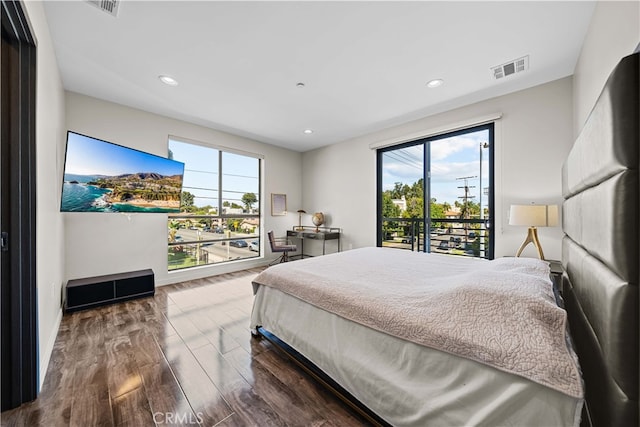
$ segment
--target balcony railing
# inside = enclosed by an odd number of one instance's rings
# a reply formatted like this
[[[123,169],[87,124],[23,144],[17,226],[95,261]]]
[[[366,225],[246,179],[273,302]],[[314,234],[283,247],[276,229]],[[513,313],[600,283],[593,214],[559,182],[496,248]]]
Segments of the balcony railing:
[[[431,218],[429,232],[425,234],[424,226],[425,222],[423,218],[382,218],[382,246],[415,251],[425,251],[425,247],[429,249],[425,252],[430,252],[471,257],[491,258],[490,242],[489,238],[488,219],[455,219]]]
[[[169,216],[168,241],[168,270],[173,270],[220,263],[243,259],[260,257],[259,215],[235,215],[227,217],[221,217],[209,215],[197,215],[179,214]]]

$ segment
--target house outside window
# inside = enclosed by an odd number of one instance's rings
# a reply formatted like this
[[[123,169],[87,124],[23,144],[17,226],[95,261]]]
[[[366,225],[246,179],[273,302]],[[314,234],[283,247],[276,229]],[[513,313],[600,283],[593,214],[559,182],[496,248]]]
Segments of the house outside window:
[[[260,234],[261,216],[260,207],[261,185],[260,179],[261,159],[256,155],[182,139],[170,136],[168,147],[170,158],[183,162],[185,166],[180,213],[169,215],[167,232],[168,244],[168,271],[254,258],[260,256]]]

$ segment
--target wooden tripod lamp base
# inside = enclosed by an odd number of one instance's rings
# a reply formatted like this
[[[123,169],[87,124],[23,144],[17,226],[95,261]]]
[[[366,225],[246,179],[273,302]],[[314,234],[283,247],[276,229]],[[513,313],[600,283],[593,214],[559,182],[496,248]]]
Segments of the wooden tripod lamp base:
[[[510,210],[509,225],[522,226],[528,226],[528,233],[525,240],[517,251],[516,257],[519,257],[525,248],[529,243],[533,243],[541,260],[544,260],[544,255],[538,238],[536,226],[549,227],[558,225],[558,205],[511,205]]]
[[[537,233],[537,228],[533,226],[528,228],[528,232],[527,236],[522,244],[516,253],[516,257],[520,257],[521,254],[525,248],[529,243],[533,243],[537,251],[539,259],[544,260],[544,256],[543,252]]]

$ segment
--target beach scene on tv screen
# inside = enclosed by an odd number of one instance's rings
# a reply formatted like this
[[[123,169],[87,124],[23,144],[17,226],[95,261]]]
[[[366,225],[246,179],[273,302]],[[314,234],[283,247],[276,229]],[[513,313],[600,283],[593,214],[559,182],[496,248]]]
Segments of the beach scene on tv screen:
[[[61,204],[61,211],[66,212],[179,212],[184,167],[183,163],[85,136],[69,132],[68,136]]]

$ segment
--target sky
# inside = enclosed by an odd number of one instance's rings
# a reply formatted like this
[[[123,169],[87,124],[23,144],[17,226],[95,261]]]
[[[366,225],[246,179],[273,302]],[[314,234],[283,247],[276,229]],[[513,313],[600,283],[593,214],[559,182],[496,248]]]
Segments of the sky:
[[[431,151],[431,195],[436,198],[438,203],[447,202],[453,205],[456,200],[463,202],[460,197],[464,195],[464,190],[465,180],[459,178],[468,177],[467,185],[474,188],[470,188],[470,195],[476,196],[471,201],[478,202],[481,196],[480,185],[480,144],[488,141],[488,130],[484,130],[432,141],[426,145]],[[383,190],[393,189],[396,182],[411,185],[421,178],[423,174],[423,144],[406,148],[385,152],[383,160]],[[488,149],[482,149],[482,187],[486,188],[490,185],[487,178],[488,172]],[[486,206],[488,202],[488,196],[482,193],[482,205]]]
[[[199,207],[209,205],[217,208],[219,180],[218,176],[219,150],[207,146],[173,140],[169,140],[169,147],[175,160],[182,161],[186,164],[183,185],[183,190],[195,195],[194,204]],[[259,200],[259,162],[257,158],[226,152],[222,152],[223,177],[222,175],[223,201],[229,201],[244,206],[241,200],[244,193],[254,193]],[[259,207],[259,201],[254,206]]]
[[[140,151],[96,139],[71,132],[68,132],[65,166],[65,173],[83,175],[105,175],[112,176],[124,174],[131,174],[141,172],[153,172],[168,176],[182,174],[184,165],[181,163]]]

